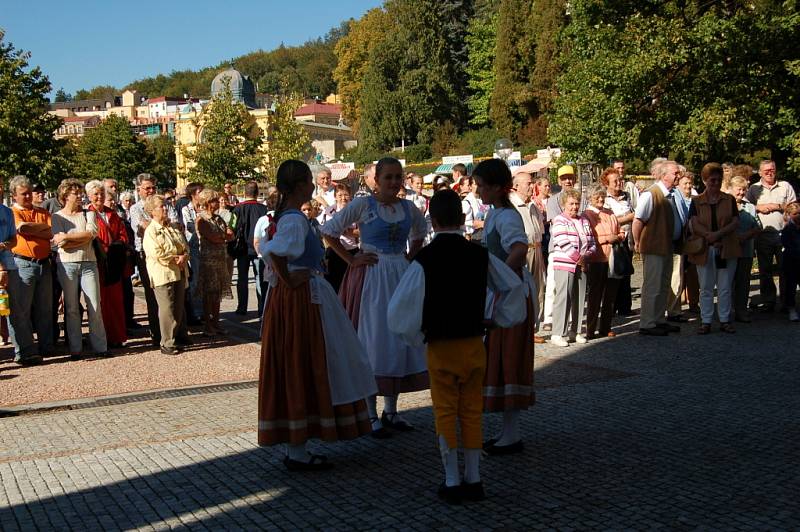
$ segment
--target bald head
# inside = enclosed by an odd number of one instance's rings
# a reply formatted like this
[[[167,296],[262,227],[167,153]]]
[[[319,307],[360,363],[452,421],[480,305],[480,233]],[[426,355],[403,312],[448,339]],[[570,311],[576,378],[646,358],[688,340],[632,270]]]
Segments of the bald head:
[[[524,172],[519,172],[513,178],[513,188],[517,195],[526,203],[531,201],[533,194],[533,178],[531,174]]]

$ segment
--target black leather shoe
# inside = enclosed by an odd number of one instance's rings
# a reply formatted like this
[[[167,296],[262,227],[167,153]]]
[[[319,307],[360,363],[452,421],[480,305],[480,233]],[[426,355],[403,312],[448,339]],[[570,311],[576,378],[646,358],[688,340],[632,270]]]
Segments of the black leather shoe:
[[[482,482],[480,480],[479,482],[473,483],[462,482],[461,487],[461,495],[463,500],[471,501],[475,502],[485,500],[486,497]]]
[[[674,325],[667,323],[661,323],[656,325],[656,327],[661,329],[669,333],[671,332],[676,333],[680,332],[680,327],[676,325]]]
[[[302,471],[321,471],[333,469],[333,464],[327,461],[327,457],[320,455],[316,455],[312,454],[309,462],[304,462],[298,461],[285,457],[283,462],[289,471],[295,472]]]
[[[401,419],[396,421],[394,421],[396,418],[396,413],[388,414],[384,411],[381,418],[381,422],[384,427],[386,427],[403,432],[413,431],[414,427],[408,423]]]
[[[160,350],[161,354],[174,356],[179,354],[179,350],[177,348],[169,347],[161,347]]]
[[[443,483],[438,487],[437,494],[438,498],[448,504],[453,505],[459,505],[462,503],[461,486],[452,486],[448,487]]]
[[[487,454],[497,456],[515,454],[520,453],[524,451],[524,443],[520,440],[512,444],[503,446],[499,446],[495,444],[488,447],[484,449]]]
[[[667,330],[663,329],[659,327],[653,327],[649,328],[639,328],[639,335],[658,336],[667,336],[668,334]]]
[[[31,366],[38,365],[42,364],[43,358],[37,354],[33,354],[35,355],[19,356],[15,357],[14,361],[18,364],[22,366]]]
[[[195,343],[188,337],[184,337],[186,338],[176,338],[176,342],[175,340],[176,345],[181,346],[187,346],[192,345]]]
[[[499,440],[496,438],[492,438],[488,440],[484,442],[483,442],[482,446],[483,450],[487,450],[490,447],[494,446],[494,444]]]
[[[669,316],[666,318],[668,322],[680,323],[684,323],[688,321],[684,316],[680,315],[676,315],[674,316]]]

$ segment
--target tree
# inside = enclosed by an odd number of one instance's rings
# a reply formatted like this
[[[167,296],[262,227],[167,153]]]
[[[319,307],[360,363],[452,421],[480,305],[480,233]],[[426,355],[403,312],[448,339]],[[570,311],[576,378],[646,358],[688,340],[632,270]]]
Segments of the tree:
[[[132,187],[135,176],[142,172],[150,170],[152,166],[145,144],[137,138],[131,129],[127,118],[111,114],[96,127],[87,130],[83,137],[78,140],[76,147],[74,172],[77,177],[87,181],[91,180],[116,179],[126,187]]]
[[[220,186],[227,182],[237,182],[247,178],[258,178],[263,164],[263,155],[261,151],[263,133],[242,103],[233,101],[229,83],[226,83],[222,91],[215,96],[200,116],[194,119],[194,124],[199,130],[199,141],[197,145],[184,148],[184,154],[194,165],[189,172],[189,179],[215,186]]]
[[[520,22],[529,20],[532,7],[530,0],[502,0],[498,13],[497,40],[495,63],[495,84],[490,103],[490,116],[497,130],[515,140],[520,130],[536,112],[534,99],[528,87],[530,73],[534,67],[533,61],[535,56],[532,38]]]
[[[54,102],[67,102],[72,101],[72,95],[68,93],[61,87],[56,92],[54,99]]]
[[[100,85],[102,86],[97,86],[89,90],[81,89],[76,92],[74,96],[74,100],[80,100],[97,99],[114,102],[114,98],[119,92],[119,90],[112,86],[108,85]]]
[[[54,134],[61,124],[61,119],[48,113],[49,101],[46,95],[50,92],[51,86],[48,79],[38,67],[29,68],[30,53],[15,49],[11,43],[4,42],[4,32],[0,29],[0,176],[6,177],[21,174],[50,185],[63,177],[63,169],[66,165],[62,150],[65,142],[54,139]]]
[[[707,2],[700,0],[651,3],[600,2],[582,0],[570,2],[571,20],[562,37],[571,44],[563,52],[563,71],[558,80],[559,96],[556,100],[550,124],[551,138],[574,155],[596,160],[617,156],[645,158],[668,154],[696,165],[705,160],[734,160],[758,150],[768,149],[780,165],[799,152],[793,144],[800,124],[796,103],[800,94],[799,72],[792,67],[799,60],[800,16],[796,2]]]
[[[146,141],[146,147],[148,154],[147,160],[151,162],[151,166],[148,171],[158,178],[158,182],[163,186],[175,187],[177,179],[176,159],[175,152],[175,143],[173,139],[166,135],[160,135]]]
[[[336,67],[333,71],[333,78],[337,84],[337,90],[342,102],[342,112],[345,118],[352,126],[357,134],[360,126],[360,114],[366,75],[369,65],[369,60],[372,49],[386,38],[383,29],[387,27],[389,20],[388,12],[381,8],[370,9],[360,20],[350,22],[349,31],[345,37],[338,41],[334,49],[337,61]]]
[[[469,122],[472,126],[486,127],[490,122],[489,107],[496,80],[494,65],[494,59],[496,55],[497,29],[497,22],[498,18],[496,13],[489,13],[488,16],[482,17],[476,16],[469,24],[466,40],[468,49],[469,59],[466,71],[470,92],[467,103],[470,115]]]
[[[267,176],[271,178],[275,176],[280,163],[289,159],[296,159],[300,160],[307,159],[310,154],[311,146],[311,140],[305,128],[294,119],[294,113],[303,103],[303,99],[298,93],[290,93],[277,96],[274,105],[274,111],[270,116],[268,136],[267,163],[265,167]]]

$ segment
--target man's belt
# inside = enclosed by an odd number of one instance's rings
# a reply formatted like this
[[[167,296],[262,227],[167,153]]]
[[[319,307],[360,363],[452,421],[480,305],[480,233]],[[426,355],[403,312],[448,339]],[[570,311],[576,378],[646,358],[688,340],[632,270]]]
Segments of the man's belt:
[[[534,249],[542,247],[540,242],[536,242],[534,243],[529,243],[528,246],[529,249]]]
[[[38,264],[42,264],[49,263],[50,260],[49,257],[43,258],[44,259],[39,259],[13,253],[12,256],[19,259],[30,262]]]

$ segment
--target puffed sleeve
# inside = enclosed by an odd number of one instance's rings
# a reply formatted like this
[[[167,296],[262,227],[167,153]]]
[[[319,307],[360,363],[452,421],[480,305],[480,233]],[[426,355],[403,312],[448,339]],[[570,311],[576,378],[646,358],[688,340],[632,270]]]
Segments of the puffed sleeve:
[[[365,212],[368,208],[369,197],[357,197],[352,200],[341,210],[337,212],[320,227],[322,234],[328,236],[335,238],[339,238],[352,224],[360,222]]]
[[[510,253],[513,245],[517,243],[528,244],[528,239],[526,234],[522,217],[516,209],[504,209],[497,220],[496,227],[500,234],[501,238],[501,245],[506,253]]]
[[[428,226],[425,217],[419,209],[409,200],[401,200],[410,202],[410,207],[409,211],[411,214],[411,227],[408,239],[409,241],[424,240],[428,233]]]
[[[308,221],[305,217],[297,214],[290,214],[280,217],[277,225],[276,232],[270,240],[261,239],[259,243],[259,251],[265,259],[271,254],[278,256],[285,257],[289,260],[294,260],[301,256],[304,252],[306,235],[309,229]]]
[[[493,311],[490,317],[499,327],[506,328],[514,326],[526,319],[527,312],[526,303],[526,285],[515,272],[508,267],[505,263],[489,253],[488,286],[494,295]]]
[[[412,261],[395,290],[388,307],[388,326],[391,331],[401,337],[408,345],[416,347],[424,344],[424,337],[421,330],[425,288],[425,279],[424,270],[418,262]]]

